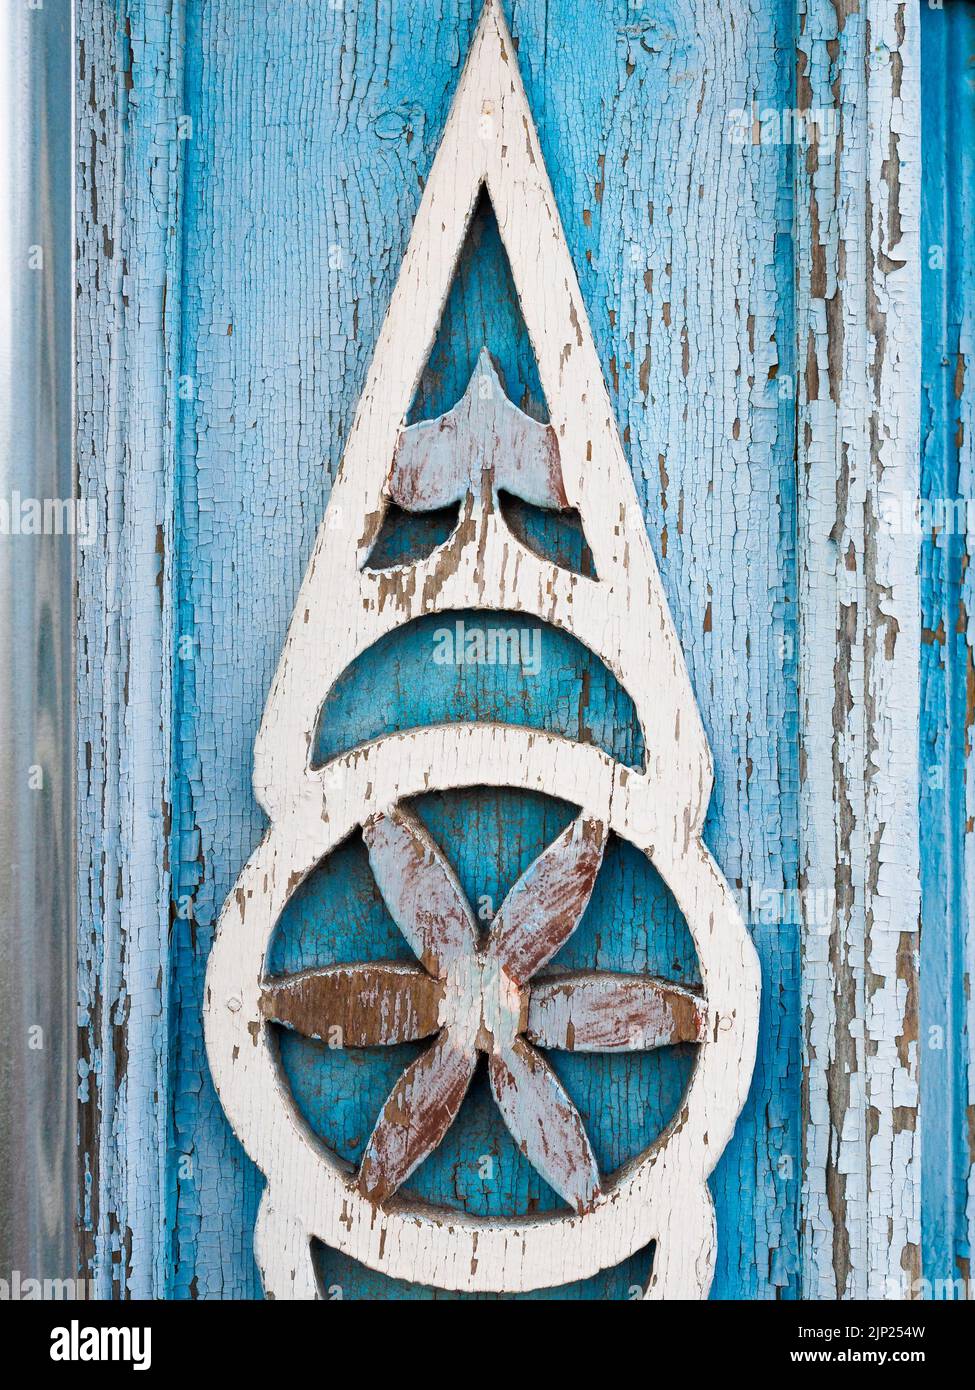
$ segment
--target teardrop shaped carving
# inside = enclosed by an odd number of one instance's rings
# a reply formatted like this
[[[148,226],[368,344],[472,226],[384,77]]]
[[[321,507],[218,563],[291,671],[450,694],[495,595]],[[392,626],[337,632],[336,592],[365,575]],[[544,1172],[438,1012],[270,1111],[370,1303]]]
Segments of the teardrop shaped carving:
[[[421,203],[329,504],[295,608],[255,748],[254,786],[272,824],[224,907],[210,960],[205,1008],[208,1055],[223,1105],[239,1138],[268,1180],[255,1241],[266,1290],[276,1297],[316,1297],[310,1243],[319,1240],[394,1279],[470,1291],[520,1292],[587,1277],[656,1242],[647,1298],[705,1296],[714,1267],[714,1222],[706,1180],[731,1134],[749,1084],[756,1046],[759,988],[758,963],[733,897],[700,836],[713,778],[705,737],[644,525],[502,10],[487,0]],[[392,630],[427,614],[473,608],[530,614],[568,632],[601,657],[633,698],[648,752],[644,769],[624,767],[598,748],[534,729],[473,721],[393,733],[313,767],[313,740],[324,695],[355,658]],[[483,187],[492,201],[549,408],[550,424],[532,421],[507,400],[490,360],[483,356],[465,398],[439,420],[408,426],[408,410],[433,341],[473,208]],[[683,911],[700,960],[701,993],[644,977],[585,975],[547,979],[543,968],[584,912],[608,834],[627,839],[651,859]],[[551,794],[579,807],[579,819],[525,872],[483,940],[448,863],[404,808],[409,799],[433,789],[502,785]],[[567,1202],[571,1213],[534,1220],[478,1220],[405,1205],[396,1189],[452,1124],[481,1051],[487,1054],[494,1099],[522,1150]],[[265,962],[274,926],[295,888],[356,828],[363,827],[377,884],[417,958],[415,968],[382,962],[269,980]],[[390,1095],[357,1173],[319,1143],[294,1105],[268,1032],[273,1020],[313,1035],[333,1016],[343,1020],[353,1044],[426,1036],[432,1040]],[[678,1038],[694,1042],[699,1053],[683,1105],[664,1135],[609,1182],[598,1171],[581,1118],[542,1055],[546,1044],[595,1051],[658,1046]],[[561,568],[528,549],[510,529],[497,502],[501,489],[537,506],[577,511],[595,561],[595,579]],[[414,564],[374,570],[367,562],[388,506],[420,510],[459,504],[458,524],[444,542]]]

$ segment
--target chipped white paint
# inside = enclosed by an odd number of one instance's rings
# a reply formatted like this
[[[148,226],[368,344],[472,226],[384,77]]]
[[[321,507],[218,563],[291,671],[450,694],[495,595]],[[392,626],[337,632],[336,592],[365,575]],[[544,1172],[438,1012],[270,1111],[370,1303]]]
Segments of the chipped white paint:
[[[276,1298],[315,1296],[309,1244],[313,1236],[390,1276],[454,1290],[523,1292],[587,1277],[657,1240],[648,1298],[701,1297],[709,1287],[714,1263],[714,1220],[706,1181],[731,1133],[750,1080],[758,1034],[758,963],[732,895],[700,837],[712,781],[709,755],[618,435],[580,293],[500,7],[487,1],[423,198],[326,516],[301,591],[255,749],[255,790],[273,823],[224,907],[209,965],[205,1011],[208,1055],[222,1103],[245,1148],[268,1179],[255,1243],[266,1290]],[[531,1220],[482,1220],[394,1201],[377,1208],[355,1187],[349,1167],[325,1149],[298,1112],[277,1062],[260,1003],[266,955],[276,921],[296,886],[348,833],[412,795],[457,786],[510,786],[558,795],[648,854],[686,917],[700,961],[706,1033],[683,1105],[668,1130],[580,1214]],[[428,354],[478,191],[484,183],[494,206],[548,401],[567,503],[581,514],[599,578],[591,580],[558,568],[519,545],[494,507],[468,507],[464,523],[425,561],[380,572],[364,567],[388,501],[391,468],[415,386]],[[644,772],[624,768],[593,747],[511,725],[455,724],[386,737],[311,769],[313,733],[326,692],[351,661],[385,633],[423,614],[473,606],[532,614],[563,628],[603,658],[633,697],[649,751]],[[365,519],[344,530],[333,519]]]
[[[807,0],[800,25],[799,97],[803,107],[837,109],[836,145],[819,144],[800,165],[798,288],[801,389],[799,398],[803,767],[802,822],[803,870],[810,903],[835,893],[829,921],[806,920],[804,950],[806,1141],[803,1212],[805,1297],[893,1297],[919,1275],[920,1173],[916,1127],[918,1098],[917,965],[919,902],[917,811],[919,601],[917,539],[884,524],[893,502],[918,495],[920,377],[918,16],[911,4],[869,0],[858,8]]]

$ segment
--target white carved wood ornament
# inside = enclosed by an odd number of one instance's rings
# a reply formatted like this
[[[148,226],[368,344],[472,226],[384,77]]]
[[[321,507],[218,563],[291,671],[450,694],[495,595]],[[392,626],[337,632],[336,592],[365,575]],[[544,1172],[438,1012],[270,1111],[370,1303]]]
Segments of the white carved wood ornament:
[[[712,1281],[716,1237],[707,1179],[732,1132],[750,1083],[758,1029],[759,965],[734,899],[700,835],[713,781],[709,751],[643,522],[501,7],[487,0],[424,194],[329,504],[329,512],[362,524],[321,525],[256,742],[253,786],[272,823],[223,908],[208,968],[205,1010],[207,1053],[222,1103],[240,1140],[267,1180],[255,1238],[266,1293],[277,1298],[318,1297],[310,1244],[315,1238],[390,1277],[451,1290],[521,1292],[587,1278],[657,1242],[646,1298],[703,1297]],[[625,767],[597,748],[537,730],[478,721],[392,733],[313,768],[313,740],[324,697],[350,663],[383,635],[423,615],[471,608],[529,614],[570,633],[603,660],[633,699],[648,751],[644,769]],[[465,399],[437,422],[405,427],[481,187],[491,198],[535,356],[552,423],[539,426],[509,403],[485,354]],[[587,973],[545,976],[544,967],[575,928],[587,904],[610,831],[644,851],[669,887],[688,924],[700,964],[701,993],[646,977]],[[538,790],[579,807],[579,817],[530,867],[511,891],[483,941],[453,871],[406,803],[429,790],[480,786]],[[571,1209],[537,1218],[480,1219],[411,1202],[396,1191],[439,1141],[456,1115],[480,1052],[487,1053],[493,1097],[521,1149]],[[342,965],[271,979],[265,963],[274,928],[292,893],[331,851],[361,826],[380,893],[417,956],[416,964]],[[682,1040],[699,1044],[694,1070],[678,1114],[651,1147],[609,1179],[599,1173],[581,1118],[543,1056],[547,1046],[604,1052]],[[272,1021],[318,1037],[337,1020],[350,1047],[432,1038],[389,1096],[357,1171],[327,1150],[298,1112],[277,1058]],[[511,534],[496,504],[499,487],[537,505],[578,510],[599,578],[575,574],[535,554]],[[461,502],[460,521],[449,538],[422,561],[380,570],[367,562],[390,501],[416,511]]]

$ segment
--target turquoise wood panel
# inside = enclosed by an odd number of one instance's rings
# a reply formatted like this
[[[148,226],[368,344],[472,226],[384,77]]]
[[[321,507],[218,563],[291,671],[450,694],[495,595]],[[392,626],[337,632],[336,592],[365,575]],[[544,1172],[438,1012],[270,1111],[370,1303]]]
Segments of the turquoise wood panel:
[[[921,973],[923,1270],[935,1297],[958,1296],[956,1281],[970,1277],[975,1216],[975,1136],[972,1129],[973,1055],[971,979],[975,907],[975,865],[971,856],[975,777],[972,761],[972,727],[975,720],[972,553],[975,532],[973,442],[975,435],[975,186],[975,5],[964,0],[937,9],[921,8],[922,74],[922,506],[906,518],[921,531],[922,618],[921,807],[922,923]]]
[[[600,660],[569,635],[524,614],[468,611],[433,614],[391,634],[361,655],[338,680],[323,705],[312,760],[321,767],[328,759],[390,731],[473,718],[540,728],[598,746],[628,767],[644,767],[646,750],[632,700]],[[480,652],[485,660],[467,660]]]
[[[230,1133],[207,1074],[200,1021],[203,975],[216,914],[263,827],[249,788],[253,740],[288,619],[478,12],[474,3],[187,0],[182,41],[184,143],[178,284],[167,286],[166,311],[179,334],[174,570],[171,871],[173,876],[168,1104],[171,1115],[163,1289],[175,1297],[251,1296],[259,1289],[250,1243],[261,1182]],[[787,145],[741,146],[725,138],[730,113],[749,104],[792,107],[792,6],[730,6],[735,24],[688,0],[649,4],[522,0],[507,7],[531,106],[716,763],[708,842],[751,913],[765,981],[755,1084],[734,1138],[712,1181],[719,1217],[717,1297],[789,1297],[797,1289],[800,1164],[799,931],[795,920],[797,783],[791,206],[792,152]],[[457,400],[484,341],[499,359],[512,397],[538,415],[545,407],[489,217],[457,285],[413,413],[431,415]],[[657,1058],[559,1064],[590,1120],[603,1165],[612,1168],[672,1109],[690,1059],[677,1051]],[[598,963],[659,961],[676,975],[694,970],[666,896],[618,848],[586,928],[572,948]],[[494,806],[462,799],[424,806],[472,887],[493,895],[560,824],[558,805],[506,798]],[[549,1202],[474,1097],[465,1150],[446,1148],[414,1181],[471,1208]],[[382,1086],[347,1057],[324,1059],[287,1042],[286,1060],[305,1108],[352,1157]],[[327,872],[329,893],[296,905],[279,949],[306,953],[339,945],[327,913],[340,888],[367,919],[370,943],[385,929],[353,844]],[[593,680],[584,717],[611,739],[629,737],[620,697]],[[350,1296],[403,1294],[321,1251],[323,1277]],[[646,1277],[649,1254],[598,1280],[568,1297],[623,1297]],[[410,683],[374,666],[368,674],[394,721],[416,716]],[[119,7],[119,18],[153,40],[160,8],[150,1]],[[470,1152],[496,1159],[487,1189],[470,1177]],[[140,51],[133,90],[152,73],[153,53]]]

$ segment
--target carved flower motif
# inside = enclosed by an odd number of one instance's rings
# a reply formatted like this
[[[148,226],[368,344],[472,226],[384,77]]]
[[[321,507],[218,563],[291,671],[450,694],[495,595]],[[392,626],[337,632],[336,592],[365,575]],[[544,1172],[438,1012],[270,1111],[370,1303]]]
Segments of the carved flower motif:
[[[337,1026],[344,1046],[367,1047],[434,1037],[432,1044],[405,1070],[386,1102],[363,1154],[357,1181],[362,1194],[378,1204],[389,1198],[439,1144],[460,1110],[481,1053],[487,1054],[491,1091],[506,1124],[523,1153],[551,1187],[578,1213],[590,1209],[602,1189],[599,1171],[581,1116],[539,1048],[594,1052],[643,1050],[681,1041],[700,1042],[704,1026],[704,1001],[690,990],[647,976],[578,972],[535,978],[574,932],[589,902],[606,843],[606,828],[598,821],[580,816],[530,865],[508,894],[483,941],[469,903],[443,853],[416,817],[397,806],[362,827],[374,877],[392,916],[418,958],[419,966],[388,962],[333,966],[266,981],[261,999],[265,1017],[312,1037],[324,1038]]]

